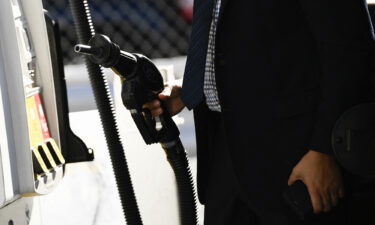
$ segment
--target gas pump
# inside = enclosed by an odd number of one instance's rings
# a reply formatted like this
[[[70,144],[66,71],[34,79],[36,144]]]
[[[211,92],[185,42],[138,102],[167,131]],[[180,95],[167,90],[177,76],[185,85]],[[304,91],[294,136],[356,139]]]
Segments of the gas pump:
[[[66,89],[61,59],[59,54],[57,25],[44,11],[40,0],[14,0],[0,2],[0,34],[4,34],[0,39],[0,224],[28,224],[33,208],[32,198],[23,198],[28,197],[48,194],[56,188],[64,177],[64,167],[68,163],[93,160],[93,153],[86,146],[71,130],[69,124]]]

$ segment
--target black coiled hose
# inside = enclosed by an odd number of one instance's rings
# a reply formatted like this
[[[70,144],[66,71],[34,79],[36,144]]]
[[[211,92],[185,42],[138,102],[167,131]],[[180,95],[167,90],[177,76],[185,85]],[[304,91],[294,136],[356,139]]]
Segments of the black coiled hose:
[[[178,193],[180,208],[180,213],[181,221],[182,225],[197,225],[198,223],[197,207],[196,196],[193,178],[190,168],[188,159],[184,148],[179,139],[175,146],[169,148],[162,145],[166,153],[168,161],[170,164],[174,172],[177,184],[178,189]]]
[[[126,159],[120,137],[115,117],[115,113],[106,78],[100,66],[89,61],[88,57],[85,55],[85,62],[88,72],[95,99],[99,112],[107,143],[119,193],[123,211],[128,225],[143,225],[139,211]],[[86,44],[95,33],[87,0],[69,0],[70,6],[74,21],[79,43]]]

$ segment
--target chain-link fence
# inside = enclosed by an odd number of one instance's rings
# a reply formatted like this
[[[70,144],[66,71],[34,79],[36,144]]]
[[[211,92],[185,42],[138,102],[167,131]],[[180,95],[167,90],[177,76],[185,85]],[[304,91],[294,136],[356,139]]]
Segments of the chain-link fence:
[[[140,52],[152,58],[171,57],[181,55],[185,55],[187,51],[190,28],[189,10],[180,7],[183,5],[186,7],[186,2],[191,0],[91,0],[89,2],[95,27],[97,33],[102,33],[107,35],[123,49],[132,52]],[[43,0],[44,8],[49,11],[51,15],[57,19],[60,25],[62,46],[65,64],[79,63],[83,59],[73,52],[73,46],[77,43],[72,16],[69,7],[68,0]]]

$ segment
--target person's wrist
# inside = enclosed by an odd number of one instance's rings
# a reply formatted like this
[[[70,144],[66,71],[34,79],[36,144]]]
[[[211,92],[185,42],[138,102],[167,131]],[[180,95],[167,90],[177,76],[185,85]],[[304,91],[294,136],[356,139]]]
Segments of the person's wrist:
[[[337,161],[335,157],[329,154],[328,154],[313,150],[310,150],[308,153],[308,158],[309,158],[314,161],[322,163],[323,162],[329,163],[333,165],[337,165]]]

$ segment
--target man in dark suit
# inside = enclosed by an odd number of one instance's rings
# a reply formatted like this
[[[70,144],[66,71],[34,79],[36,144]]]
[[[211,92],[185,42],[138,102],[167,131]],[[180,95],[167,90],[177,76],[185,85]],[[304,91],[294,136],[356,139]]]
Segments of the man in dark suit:
[[[205,206],[205,224],[243,224],[281,225],[306,224],[359,224],[349,223],[343,202],[345,192],[343,175],[333,156],[331,145],[331,130],[336,120],[346,109],[367,100],[369,89],[369,54],[374,38],[365,0],[195,0],[191,41],[182,90],[174,86],[171,95],[162,93],[159,98],[164,100],[169,111],[174,115],[186,107],[194,110],[197,140],[198,162],[198,185],[199,199]],[[312,219],[301,221],[291,211],[282,199],[282,192],[298,180],[302,181],[307,187],[315,213],[319,215]],[[146,105],[155,116],[161,114],[160,102],[156,100]]]

